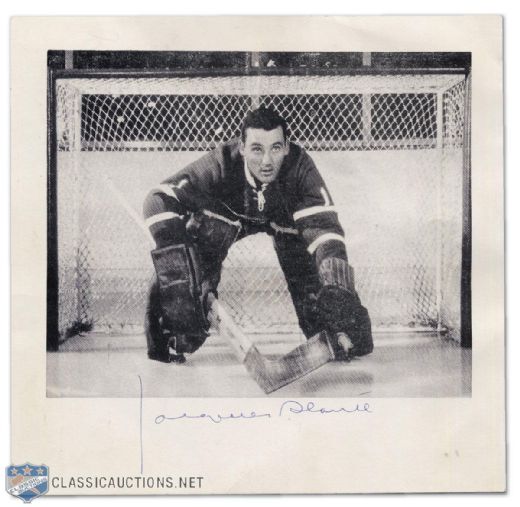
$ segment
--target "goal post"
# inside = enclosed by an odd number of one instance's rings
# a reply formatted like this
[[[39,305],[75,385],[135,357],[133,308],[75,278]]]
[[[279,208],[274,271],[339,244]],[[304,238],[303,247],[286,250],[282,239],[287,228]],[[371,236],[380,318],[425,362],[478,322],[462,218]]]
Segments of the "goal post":
[[[463,192],[468,192],[465,147],[469,141],[467,75],[459,71],[374,73],[308,72],[275,70],[250,74],[198,74],[167,72],[94,73],[87,71],[55,71],[50,81],[49,110],[49,211],[48,328],[50,342],[88,329],[119,332],[142,328],[146,289],[153,272],[148,240],[134,220],[149,189],[227,139],[237,136],[246,111],[261,104],[276,108],[288,121],[291,140],[305,148],[314,160],[333,197],[346,234],[348,257],[355,270],[357,288],[376,329],[431,329],[449,333],[458,339],[461,329],[462,234],[468,211],[463,202]],[[260,234],[236,242],[225,262],[220,288],[221,302],[245,332],[296,332],[298,323],[269,236]]]

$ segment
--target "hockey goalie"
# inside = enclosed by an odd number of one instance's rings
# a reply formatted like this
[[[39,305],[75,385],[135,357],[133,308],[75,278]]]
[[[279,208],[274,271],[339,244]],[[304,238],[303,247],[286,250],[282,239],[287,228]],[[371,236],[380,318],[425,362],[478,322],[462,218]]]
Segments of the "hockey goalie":
[[[185,362],[185,354],[191,354],[201,347],[208,336],[210,300],[217,297],[222,264],[231,245],[245,236],[262,232],[270,235],[293,302],[301,330],[308,339],[323,330],[330,336],[335,360],[346,360],[371,353],[373,349],[370,319],[355,290],[353,272],[348,263],[344,234],[331,197],[311,157],[299,146],[289,141],[286,121],[272,109],[261,107],[248,113],[242,125],[240,138],[230,140],[178,172],[150,191],[144,203],[144,218],[157,246],[151,253],[156,275],[149,291],[145,322],[149,359],[165,362]]]

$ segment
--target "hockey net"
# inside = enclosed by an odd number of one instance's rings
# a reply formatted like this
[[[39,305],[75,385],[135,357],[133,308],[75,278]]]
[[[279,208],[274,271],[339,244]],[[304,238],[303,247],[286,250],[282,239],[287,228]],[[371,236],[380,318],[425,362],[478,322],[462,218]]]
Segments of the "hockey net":
[[[371,316],[375,328],[446,329],[457,335],[460,325],[460,296],[464,119],[466,80],[464,75],[296,76],[65,78],[56,79],[56,163],[58,235],[59,331],[62,338],[90,325],[99,330],[121,332],[142,328],[146,291],[153,272],[149,240],[140,225],[142,203],[149,189],[224,140],[237,136],[246,111],[262,104],[274,107],[288,120],[291,139],[309,151],[328,185],[346,233],[349,259],[355,270],[357,289]],[[225,263],[220,288],[221,300],[240,326],[248,332],[280,332],[297,330],[297,321],[270,239],[267,235],[256,235],[235,243]]]

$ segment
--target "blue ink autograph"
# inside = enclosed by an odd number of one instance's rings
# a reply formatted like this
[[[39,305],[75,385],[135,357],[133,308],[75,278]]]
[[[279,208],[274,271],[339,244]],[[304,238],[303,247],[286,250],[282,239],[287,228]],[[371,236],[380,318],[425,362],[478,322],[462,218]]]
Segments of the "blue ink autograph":
[[[224,421],[233,420],[250,420],[262,418],[271,419],[275,417],[285,417],[290,418],[291,415],[308,414],[316,414],[320,415],[337,414],[373,413],[369,403],[358,403],[349,407],[341,407],[331,408],[318,406],[314,401],[309,401],[305,403],[294,400],[286,400],[281,403],[277,412],[269,412],[257,413],[256,411],[244,412],[220,414],[212,414],[205,412],[198,414],[189,414],[185,412],[179,415],[169,416],[162,414],[156,416],[154,420],[155,424],[158,425],[168,422],[182,420],[204,419],[216,424],[220,424]],[[138,375],[140,392],[139,401],[139,409],[140,455],[140,470],[141,476],[144,472],[143,420],[143,383],[141,377]]]
[[[253,411],[248,414],[245,414],[241,412],[239,414],[235,414],[231,413],[227,415],[216,414],[215,415],[204,413],[197,415],[191,415],[184,413],[178,416],[172,416],[158,415],[155,419],[155,424],[162,424],[163,422],[176,420],[181,419],[208,419],[214,423],[220,423],[225,420],[234,419],[249,419],[260,418],[264,417],[271,418],[271,414],[269,413],[258,414]]]
[[[357,404],[350,407],[346,407],[330,408],[317,406],[315,402],[310,401],[306,403],[302,403],[295,400],[286,400],[281,404],[277,414],[275,416],[279,417],[288,416],[291,414],[297,414],[310,413],[323,415],[335,413],[342,413],[346,414],[359,413],[372,413],[369,403]],[[270,418],[274,417],[271,412],[259,413],[252,411],[247,413],[242,412],[225,414],[210,414],[205,412],[200,414],[189,414],[185,412],[176,416],[167,416],[163,414],[156,416],[154,423],[158,425],[168,421],[173,421],[183,419],[205,419],[218,424],[227,420],[235,420],[239,419],[246,420],[262,418]]]
[[[369,403],[357,404],[355,406],[348,408],[344,407],[334,408],[317,407],[315,403],[311,401],[306,403],[305,405],[295,400],[286,400],[281,405],[278,415],[282,416],[286,410],[294,414],[309,413],[327,414],[334,413],[347,413],[364,412],[371,413],[370,407]]]

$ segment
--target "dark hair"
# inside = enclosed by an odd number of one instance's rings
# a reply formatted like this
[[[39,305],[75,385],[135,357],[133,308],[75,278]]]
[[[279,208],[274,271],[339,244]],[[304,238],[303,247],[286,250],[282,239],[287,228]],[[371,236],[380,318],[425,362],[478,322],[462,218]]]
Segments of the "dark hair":
[[[282,127],[284,141],[286,141],[288,136],[288,128],[286,120],[283,118],[273,109],[262,106],[257,109],[248,112],[243,122],[241,129],[241,139],[245,144],[246,136],[246,130],[249,128],[261,129],[269,131],[275,129],[280,126]]]

